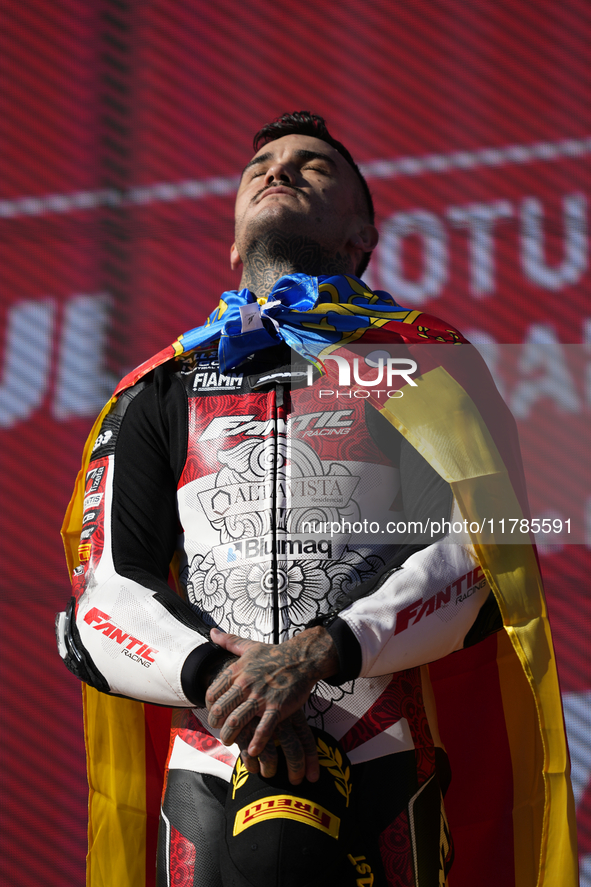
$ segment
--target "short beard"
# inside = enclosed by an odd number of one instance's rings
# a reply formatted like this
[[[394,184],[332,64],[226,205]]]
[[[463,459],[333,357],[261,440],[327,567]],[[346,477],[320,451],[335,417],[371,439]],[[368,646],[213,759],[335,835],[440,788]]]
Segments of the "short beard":
[[[298,272],[313,276],[326,275],[349,274],[353,273],[350,256],[339,253],[330,254],[309,236],[283,234],[275,229],[263,233],[249,244],[246,251],[241,286],[249,289],[259,297],[267,297],[275,283],[284,275]]]

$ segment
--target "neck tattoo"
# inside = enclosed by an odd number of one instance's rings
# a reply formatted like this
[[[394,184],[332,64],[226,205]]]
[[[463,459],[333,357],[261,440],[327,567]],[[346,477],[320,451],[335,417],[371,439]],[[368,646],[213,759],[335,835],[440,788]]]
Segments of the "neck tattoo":
[[[292,273],[304,273],[312,276],[325,275],[354,274],[351,257],[345,254],[328,255],[317,242],[306,236],[290,236],[274,231],[250,243],[246,254],[240,288],[247,288],[258,297],[267,297],[275,283],[284,275]]]

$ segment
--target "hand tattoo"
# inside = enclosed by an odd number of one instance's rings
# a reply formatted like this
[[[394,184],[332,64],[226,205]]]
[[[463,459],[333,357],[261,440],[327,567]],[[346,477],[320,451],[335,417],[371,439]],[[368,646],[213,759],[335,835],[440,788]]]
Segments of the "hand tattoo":
[[[232,635],[220,634],[220,645],[238,655],[239,659],[230,665],[211,686],[206,695],[210,724],[215,728],[220,727],[220,737],[224,744],[231,744],[251,720],[258,716],[260,720],[248,749],[250,756],[258,756],[276,730],[279,724],[305,704],[316,682],[335,673],[338,667],[338,658],[333,640],[322,626],[304,631],[287,642],[277,645],[266,645]],[[305,739],[310,749],[309,737]]]
[[[311,781],[316,781],[319,776],[319,769],[315,739],[308,726],[303,710],[300,709],[280,724],[271,739],[257,758],[250,755],[248,749],[258,723],[258,719],[254,719],[241,731],[236,740],[241,752],[241,758],[248,771],[252,773],[261,773],[262,778],[271,778],[276,774],[278,765],[278,746],[280,745],[286,760],[289,781],[294,785],[299,784],[305,776]]]

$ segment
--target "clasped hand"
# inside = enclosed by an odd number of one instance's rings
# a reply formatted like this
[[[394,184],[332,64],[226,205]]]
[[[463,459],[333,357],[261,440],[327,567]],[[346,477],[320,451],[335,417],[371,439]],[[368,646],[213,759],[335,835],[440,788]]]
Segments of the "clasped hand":
[[[211,638],[213,642],[239,658],[228,664],[210,686],[206,694],[210,726],[220,729],[220,739],[226,746],[238,741],[241,747],[243,760],[249,771],[259,770],[258,757],[263,777],[273,775],[276,768],[275,738],[281,744],[287,762],[290,781],[296,785],[306,776],[312,782],[318,780],[319,768],[315,740],[302,710],[316,682],[337,672],[338,658],[333,640],[324,627],[318,626],[304,631],[280,645],[264,644],[212,629]]]

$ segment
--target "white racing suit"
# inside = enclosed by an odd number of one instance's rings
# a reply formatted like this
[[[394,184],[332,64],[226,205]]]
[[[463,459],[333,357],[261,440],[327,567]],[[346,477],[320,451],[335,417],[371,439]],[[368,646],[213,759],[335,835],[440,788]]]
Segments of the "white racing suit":
[[[289,349],[281,345],[253,356],[233,372],[220,375],[216,349],[201,347],[161,366],[122,394],[98,434],[86,479],[84,526],[71,606],[58,620],[58,647],[70,670],[101,691],[174,707],[167,794],[163,805],[159,883],[174,883],[175,858],[192,859],[192,869],[183,882],[203,887],[220,883],[214,866],[215,814],[239,749],[223,747],[207,720],[200,680],[204,667],[218,651],[206,636],[211,626],[265,643],[281,643],[322,617],[339,653],[340,671],[331,681],[318,683],[305,710],[310,723],[339,738],[353,765],[359,765],[377,817],[367,846],[376,845],[375,884],[439,884],[439,867],[449,864],[449,840],[433,850],[433,876],[419,879],[408,833],[421,830],[408,821],[408,799],[434,776],[439,738],[425,664],[463,647],[499,627],[498,612],[467,536],[451,536],[454,504],[448,485],[380,414],[357,398],[326,401],[321,380],[311,386],[293,382]],[[169,564],[177,551],[183,599],[169,588]],[[387,773],[406,786],[403,798],[381,785]],[[372,592],[343,607],[344,595],[362,586]],[[182,799],[191,784],[202,818]],[[401,768],[412,777],[401,781]]]

